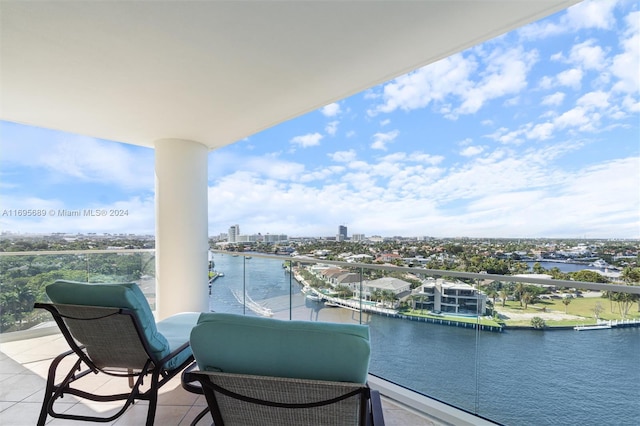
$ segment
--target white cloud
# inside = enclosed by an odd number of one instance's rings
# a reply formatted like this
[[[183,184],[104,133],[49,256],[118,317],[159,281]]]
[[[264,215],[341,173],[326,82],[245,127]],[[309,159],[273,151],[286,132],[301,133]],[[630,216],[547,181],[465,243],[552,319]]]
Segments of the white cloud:
[[[344,173],[346,169],[344,166],[329,166],[312,171],[306,172],[299,177],[297,181],[300,183],[308,183],[316,181],[319,182],[327,182],[331,180],[336,175]]]
[[[567,9],[565,13],[556,21],[552,20],[545,20],[533,23],[522,28],[517,32],[525,39],[540,39],[585,29],[593,28],[600,29],[612,29],[615,25],[614,9],[616,4],[616,0],[589,0],[577,4]]]
[[[551,138],[555,129],[555,125],[549,121],[544,123],[540,123],[533,126],[530,130],[526,131],[527,138],[532,139],[545,140]]]
[[[640,88],[640,11],[635,11],[630,13],[625,19],[626,25],[623,36],[620,42],[623,52],[614,57],[611,67],[612,74],[620,80],[614,86],[614,90],[621,92],[632,94],[636,96]]]
[[[462,93],[469,84],[468,80],[472,72],[476,69],[477,65],[473,57],[466,58],[461,54],[457,54],[444,59],[397,78],[391,82],[384,85],[382,97],[384,102],[369,110],[368,114],[373,116],[379,113],[389,113],[399,109],[406,111],[425,107],[433,101],[441,101],[451,93]]]
[[[469,146],[460,151],[460,155],[466,157],[470,157],[478,155],[484,151],[484,147],[480,146]]]
[[[386,133],[378,132],[373,135],[373,141],[371,145],[371,149],[382,150],[387,150],[387,145],[395,140],[399,134],[399,130],[394,130]]]
[[[593,130],[593,124],[592,120],[594,116],[589,114],[585,108],[581,107],[576,107],[572,109],[565,112],[558,117],[554,121],[554,125],[562,129],[569,127],[576,127],[580,128],[583,127],[589,130]]]
[[[585,94],[578,99],[576,103],[577,105],[582,106],[588,109],[595,108],[607,108],[609,105],[609,94],[605,92],[601,91],[593,91]]]
[[[329,135],[333,136],[336,134],[339,121],[335,120],[330,122],[325,126],[325,130]]]
[[[341,162],[349,162],[355,160],[356,156],[356,154],[355,150],[351,149],[352,150],[344,151],[339,151],[329,154],[328,154],[332,161]]]
[[[464,54],[457,54],[400,77],[383,86],[383,103],[376,105],[367,112],[371,117],[381,113],[389,113],[399,109],[407,111],[426,107],[432,103],[434,108],[449,119],[455,119],[460,115],[477,113],[489,100],[512,95],[511,102],[517,102],[517,94],[527,86],[527,74],[538,59],[537,50],[526,50],[519,46],[514,48],[504,49],[498,46],[489,51],[478,48]],[[474,71],[478,76],[477,81],[472,78]]]
[[[339,104],[337,103],[331,103],[321,108],[321,113],[327,117],[334,117],[341,113],[341,108]]]
[[[0,159],[5,171],[10,167],[27,168],[32,179],[40,179],[49,184],[54,184],[59,182],[96,183],[103,185],[115,185],[122,191],[145,190],[152,191],[154,187],[153,173],[154,163],[154,153],[152,149],[138,147],[81,136],[5,122],[0,124],[2,152]],[[46,150],[42,147],[46,140]]]
[[[496,48],[485,60],[487,64],[485,70],[480,72],[481,79],[461,94],[463,101],[455,113],[464,114],[476,113],[488,100],[518,93],[527,86],[526,76],[533,65],[537,60],[538,56],[536,50],[526,51],[520,47],[502,51]]]
[[[544,97],[541,103],[543,105],[557,106],[561,104],[562,104],[563,101],[565,97],[565,93],[561,92],[556,92],[552,94]]]
[[[556,76],[556,81],[561,85],[570,87],[577,90],[581,87],[581,83],[583,75],[583,71],[578,68],[574,68],[563,71]]]
[[[566,18],[563,22],[569,30],[590,29],[610,29],[614,28],[616,21],[613,12],[618,0],[589,0],[578,4],[567,9]]]
[[[591,39],[573,46],[568,58],[570,62],[579,66],[583,69],[590,70],[588,69],[601,70],[606,66],[606,54],[600,46],[595,45],[596,41]]]
[[[25,157],[35,165],[46,167],[56,178],[69,177],[82,181],[100,183],[104,185],[113,184],[126,189],[140,189],[153,190],[154,185],[153,174],[153,151],[149,149],[147,154],[138,149],[111,142],[104,142],[91,138],[79,136],[68,135],[68,139],[56,142],[44,152],[40,151],[35,157],[32,153]]]
[[[315,133],[310,133],[305,135],[297,136],[291,139],[289,143],[305,148],[319,145],[320,141],[324,136],[317,132]]]
[[[554,83],[552,82],[554,81],[552,77],[548,76],[544,76],[540,79],[539,86],[540,88],[544,89],[548,89],[552,87]]]

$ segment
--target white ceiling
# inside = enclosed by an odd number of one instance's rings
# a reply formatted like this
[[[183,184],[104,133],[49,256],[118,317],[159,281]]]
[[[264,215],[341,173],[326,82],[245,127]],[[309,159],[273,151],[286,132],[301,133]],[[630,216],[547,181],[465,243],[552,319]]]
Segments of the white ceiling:
[[[578,0],[354,1],[0,1],[0,119],[150,147],[157,138],[177,138],[195,140],[214,148],[227,145],[264,129],[356,93],[572,5]]]

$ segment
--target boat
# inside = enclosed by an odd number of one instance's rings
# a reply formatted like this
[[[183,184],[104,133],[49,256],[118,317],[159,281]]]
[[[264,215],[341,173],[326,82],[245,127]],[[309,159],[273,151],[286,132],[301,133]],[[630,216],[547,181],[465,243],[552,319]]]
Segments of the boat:
[[[601,259],[599,259],[589,264],[589,266],[595,267],[597,268],[604,269],[610,267],[610,265],[605,261]]]
[[[329,301],[326,301],[325,304],[326,307],[339,307],[342,306],[337,303]]]
[[[588,325],[576,326],[575,325],[574,330],[579,331],[596,330],[603,329],[610,329],[613,327],[609,324],[598,324],[596,325]]]
[[[308,294],[304,297],[307,297],[305,298],[311,301],[318,302],[319,302],[323,300],[323,298],[315,294]]]

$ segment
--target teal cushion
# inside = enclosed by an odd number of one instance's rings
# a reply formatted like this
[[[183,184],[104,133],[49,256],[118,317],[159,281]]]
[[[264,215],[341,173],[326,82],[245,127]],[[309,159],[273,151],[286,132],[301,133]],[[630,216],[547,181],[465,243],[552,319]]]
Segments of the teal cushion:
[[[46,292],[52,303],[68,304],[88,306],[98,306],[124,308],[134,311],[141,324],[151,350],[159,360],[171,353],[170,345],[166,338],[158,332],[153,314],[147,301],[137,284],[133,283],[119,283],[115,284],[89,283],[59,280],[45,287]],[[188,330],[184,334],[186,342]]]
[[[190,312],[176,314],[158,322],[156,325],[160,334],[165,337],[169,344],[170,352],[177,350],[180,346],[189,341],[189,336],[192,329],[197,323],[200,313]],[[176,368],[190,357],[192,352],[189,346],[166,363],[166,368],[170,370]]]
[[[194,356],[201,370],[269,376],[361,383],[366,383],[370,356],[369,327],[365,325],[299,321],[289,321],[267,318],[218,313],[203,313],[191,333],[190,341]]]

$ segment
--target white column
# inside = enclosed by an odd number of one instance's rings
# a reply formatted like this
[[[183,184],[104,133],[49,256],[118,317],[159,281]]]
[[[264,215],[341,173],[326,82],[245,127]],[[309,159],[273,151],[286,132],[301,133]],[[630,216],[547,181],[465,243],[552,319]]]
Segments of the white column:
[[[156,219],[156,310],[158,319],[163,319],[176,313],[189,311],[194,312],[208,311],[208,224],[207,147],[197,142],[177,139],[163,139],[155,142],[155,197]]]

